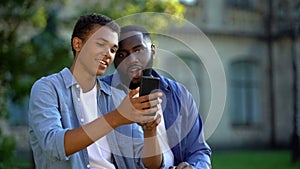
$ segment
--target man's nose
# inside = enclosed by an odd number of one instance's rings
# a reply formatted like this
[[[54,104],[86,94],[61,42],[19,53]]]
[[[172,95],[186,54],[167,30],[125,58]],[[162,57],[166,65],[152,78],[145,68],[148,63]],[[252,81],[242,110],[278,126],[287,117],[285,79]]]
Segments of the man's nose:
[[[110,57],[110,58],[114,55],[111,51],[110,47],[105,47],[104,52],[104,53],[106,57]]]
[[[138,61],[138,56],[133,52],[134,53],[130,53],[130,55],[126,58],[128,63],[133,63]]]

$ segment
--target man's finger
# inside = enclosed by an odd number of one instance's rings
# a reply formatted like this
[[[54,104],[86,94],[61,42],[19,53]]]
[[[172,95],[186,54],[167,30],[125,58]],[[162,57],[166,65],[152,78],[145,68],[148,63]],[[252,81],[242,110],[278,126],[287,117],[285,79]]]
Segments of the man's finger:
[[[133,98],[139,91],[140,88],[138,86],[138,88],[131,90],[130,91],[128,95],[129,95],[129,98]]]
[[[181,162],[176,168],[177,169],[193,169],[193,168],[189,163],[185,162]]]

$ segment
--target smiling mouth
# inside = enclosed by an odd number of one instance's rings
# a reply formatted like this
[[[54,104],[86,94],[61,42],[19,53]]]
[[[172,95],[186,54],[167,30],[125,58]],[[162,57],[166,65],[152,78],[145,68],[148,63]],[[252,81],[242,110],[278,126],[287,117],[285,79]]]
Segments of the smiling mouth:
[[[97,59],[96,60],[97,62],[103,65],[108,66],[108,62],[103,60]]]

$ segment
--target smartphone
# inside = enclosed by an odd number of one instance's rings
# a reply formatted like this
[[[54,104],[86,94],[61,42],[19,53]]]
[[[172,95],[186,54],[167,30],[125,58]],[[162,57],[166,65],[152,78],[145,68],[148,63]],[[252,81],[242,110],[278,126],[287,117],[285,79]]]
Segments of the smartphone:
[[[160,79],[155,77],[147,76],[143,76],[141,82],[139,96],[147,95],[151,93],[152,92],[154,92],[159,89],[159,87]],[[154,116],[156,115],[156,111],[155,113],[144,115],[147,116]]]
[[[147,76],[143,76],[141,82],[139,96],[147,95],[151,93],[151,92],[155,92],[155,90],[159,89],[159,87],[160,79],[156,77]]]

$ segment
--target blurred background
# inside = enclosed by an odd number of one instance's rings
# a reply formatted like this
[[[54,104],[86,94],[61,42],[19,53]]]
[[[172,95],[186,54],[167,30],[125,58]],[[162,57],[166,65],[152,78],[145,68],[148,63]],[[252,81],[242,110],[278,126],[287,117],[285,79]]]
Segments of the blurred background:
[[[220,169],[270,169],[283,168],[287,169],[300,168],[300,146],[299,142],[300,128],[300,96],[299,92],[300,84],[299,56],[300,52],[300,0],[148,0],[104,0],[100,1],[62,0],[55,1],[45,0],[1,0],[0,5],[0,103],[0,169],[30,169],[34,168],[33,160],[28,140],[28,123],[27,112],[30,89],[33,83],[39,78],[59,71],[65,67],[70,67],[72,60],[70,41],[73,26],[80,15],[95,12],[104,14],[115,19],[143,12],[158,12],[172,15],[188,21],[177,24],[182,26],[167,25],[163,23],[169,23],[166,18],[153,17],[154,24],[152,30],[170,28],[170,34],[181,38],[176,40],[170,36],[160,36],[154,37],[158,49],[166,51],[180,58],[188,67],[191,71],[197,87],[191,82],[189,77],[181,71],[180,67],[175,65],[169,69],[167,73],[177,75],[174,79],[186,85],[195,98],[204,122],[208,116],[208,112],[211,105],[212,88],[209,79],[209,73],[197,53],[201,53],[201,40],[204,33],[211,44],[220,58],[226,75],[226,82],[220,78],[218,85],[225,86],[227,91],[225,108],[221,120],[216,122],[217,128],[206,138],[213,151],[212,160],[213,168]],[[156,63],[162,67],[173,60],[169,57],[160,57],[158,52]],[[192,24],[203,33],[195,32],[187,23]],[[182,42],[189,41],[190,46]],[[112,67],[108,73],[113,72]]]

